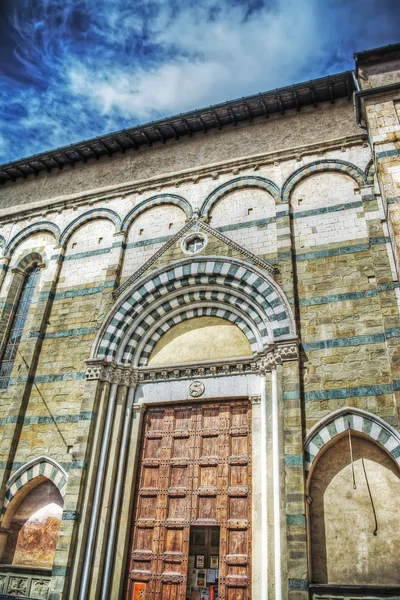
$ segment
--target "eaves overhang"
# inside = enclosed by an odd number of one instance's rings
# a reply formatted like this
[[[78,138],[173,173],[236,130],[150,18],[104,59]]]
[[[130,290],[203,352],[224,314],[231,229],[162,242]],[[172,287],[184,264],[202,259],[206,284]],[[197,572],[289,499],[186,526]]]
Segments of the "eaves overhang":
[[[103,157],[151,146],[160,143],[164,144],[171,139],[177,140],[201,132],[205,134],[212,129],[220,130],[227,126],[235,126],[239,123],[252,121],[257,118],[266,118],[277,113],[283,115],[290,110],[300,111],[302,107],[312,105],[316,107],[319,103],[326,102],[335,103],[335,99],[344,98],[350,100],[355,89],[352,73],[349,71],[257,94],[195,110],[93,138],[0,165],[0,184],[11,183],[29,176],[37,176],[41,173],[61,170],[66,166],[73,167],[77,164],[86,162],[91,159],[98,160]]]

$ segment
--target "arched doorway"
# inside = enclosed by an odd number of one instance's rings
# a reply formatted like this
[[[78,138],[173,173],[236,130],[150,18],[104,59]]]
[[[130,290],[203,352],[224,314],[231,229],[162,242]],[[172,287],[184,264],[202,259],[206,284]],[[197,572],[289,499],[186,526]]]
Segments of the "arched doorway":
[[[117,300],[96,339],[88,365],[87,382],[99,381],[96,391],[106,408],[94,494],[79,590],[79,600],[86,598],[89,587],[106,595],[112,583],[113,591],[121,590],[129,600],[145,590],[148,598],[185,598],[189,584],[191,563],[198,558],[189,546],[201,547],[199,539],[219,540],[218,556],[205,548],[203,561],[221,565],[215,577],[227,596],[247,599],[252,596],[266,599],[268,542],[267,536],[266,455],[267,397],[274,424],[274,467],[278,473],[273,483],[276,498],[280,496],[279,441],[283,425],[277,410],[282,393],[276,366],[298,358],[293,316],[286,298],[271,275],[275,268],[254,257],[254,264],[243,259],[201,255],[182,259],[136,275],[116,292]],[[281,582],[279,537],[282,510],[280,499],[274,508],[276,580]],[[127,506],[134,499],[133,529],[118,529],[119,506]],[[103,547],[104,565],[96,582],[92,579],[92,559],[97,547]],[[103,531],[99,518],[102,505],[111,506],[108,532],[96,540],[97,530]],[[126,544],[127,569],[123,568],[115,551],[119,544]],[[131,431],[135,431],[135,458],[128,456],[126,446]],[[107,460],[112,447],[115,468],[107,473]],[[121,421],[119,405],[130,416]],[[111,446],[113,426],[115,433],[118,446]],[[250,575],[255,564],[257,573],[256,579]],[[260,475],[252,481],[252,468]]]

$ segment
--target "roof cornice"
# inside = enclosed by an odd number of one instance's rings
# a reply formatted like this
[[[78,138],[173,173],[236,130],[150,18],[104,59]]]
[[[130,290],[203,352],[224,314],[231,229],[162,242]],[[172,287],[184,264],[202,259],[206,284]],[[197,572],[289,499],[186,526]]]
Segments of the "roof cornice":
[[[302,107],[312,105],[316,107],[321,102],[335,103],[335,99],[346,98],[351,99],[354,88],[352,73],[348,71],[337,74],[292,85],[195,110],[104,135],[0,165],[0,184],[11,183],[22,178],[26,179],[30,175],[38,176],[42,172],[50,173],[53,169],[61,170],[66,166],[72,167],[79,163],[85,163],[90,159],[98,160],[104,156],[111,156],[116,153],[124,153],[128,150],[138,150],[143,146],[151,146],[157,143],[165,143],[170,139],[178,140],[182,137],[190,137],[199,132],[206,134],[209,130],[222,128],[229,125],[234,126],[241,122],[250,122],[254,119],[262,117],[268,119],[270,115],[277,113],[283,115],[289,110],[300,111]]]

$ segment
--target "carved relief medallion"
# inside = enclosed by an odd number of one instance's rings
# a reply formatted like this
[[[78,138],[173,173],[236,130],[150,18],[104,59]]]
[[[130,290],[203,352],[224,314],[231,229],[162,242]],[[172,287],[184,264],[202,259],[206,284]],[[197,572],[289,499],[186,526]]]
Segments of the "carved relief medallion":
[[[189,394],[193,397],[199,397],[203,394],[205,390],[205,386],[204,383],[198,380],[194,380],[196,381],[191,382],[189,386]]]

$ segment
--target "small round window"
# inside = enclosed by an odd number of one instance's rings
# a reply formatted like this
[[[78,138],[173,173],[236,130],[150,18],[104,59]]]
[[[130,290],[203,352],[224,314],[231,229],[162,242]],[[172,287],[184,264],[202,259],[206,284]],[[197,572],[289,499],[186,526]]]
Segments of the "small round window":
[[[202,233],[198,232],[194,232],[187,236],[182,240],[181,247],[185,254],[196,254],[204,249],[208,241],[206,236]]]

